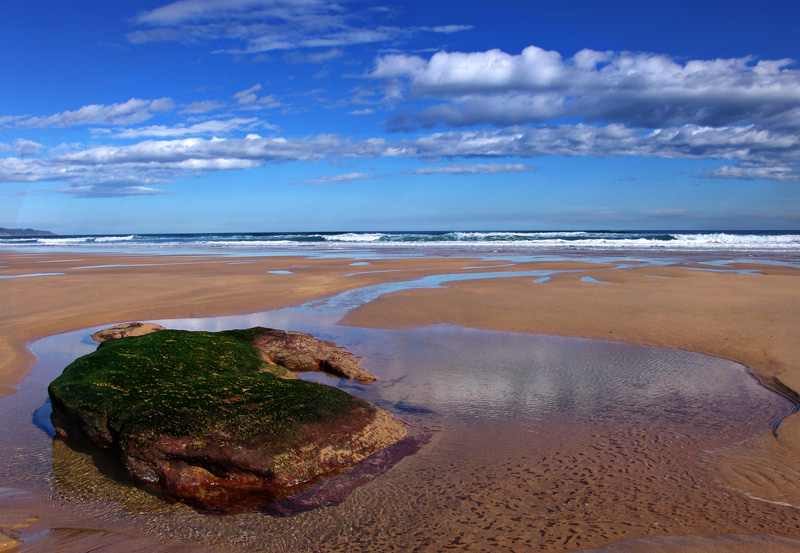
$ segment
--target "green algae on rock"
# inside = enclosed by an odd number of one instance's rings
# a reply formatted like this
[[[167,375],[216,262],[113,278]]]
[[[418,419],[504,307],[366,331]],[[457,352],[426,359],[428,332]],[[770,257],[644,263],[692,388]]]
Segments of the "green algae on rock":
[[[261,506],[291,494],[319,478],[341,472],[405,437],[406,425],[386,411],[333,387],[300,380],[287,367],[275,363],[277,357],[297,358],[297,348],[284,356],[275,341],[286,340],[287,331],[258,328],[238,331],[210,332],[163,330],[141,336],[113,339],[102,343],[96,351],[73,362],[48,386],[53,408],[52,420],[58,437],[84,438],[120,457],[126,472],[136,481],[170,499],[214,511],[242,510]],[[351,355],[339,347],[301,333],[290,333],[323,350],[333,348],[333,357]]]

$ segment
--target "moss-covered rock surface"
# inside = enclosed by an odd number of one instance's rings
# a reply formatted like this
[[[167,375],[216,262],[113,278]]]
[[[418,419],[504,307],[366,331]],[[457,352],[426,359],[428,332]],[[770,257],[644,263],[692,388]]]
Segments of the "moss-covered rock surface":
[[[274,330],[258,328],[215,333],[163,330],[142,336],[121,338],[102,343],[96,351],[73,362],[48,388],[53,407],[52,419],[58,436],[85,438],[118,456],[131,477],[173,500],[180,500],[210,510],[239,510],[265,504],[285,496],[320,477],[341,472],[405,436],[405,425],[383,410],[332,387],[298,379],[285,367],[265,361],[277,355],[267,356],[253,344]]]

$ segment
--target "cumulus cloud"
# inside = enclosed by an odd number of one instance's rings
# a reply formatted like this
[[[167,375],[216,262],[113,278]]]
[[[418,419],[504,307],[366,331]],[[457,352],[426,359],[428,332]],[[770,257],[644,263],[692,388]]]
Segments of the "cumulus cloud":
[[[65,111],[47,116],[24,117],[16,120],[14,126],[18,128],[63,128],[90,125],[121,125],[141,123],[151,118],[157,113],[171,111],[175,107],[173,101],[168,98],[149,100],[132,98],[126,102],[108,105],[96,104],[84,106],[74,111]]]
[[[389,80],[393,87],[401,86],[405,99],[437,99],[442,102],[412,115],[413,122],[429,127],[439,124],[465,126],[481,123],[503,125],[540,122],[569,117],[589,122],[620,123],[636,127],[655,128],[688,124],[719,126],[755,123],[773,126],[778,123],[800,129],[800,71],[792,68],[793,60],[756,60],[751,57],[679,62],[665,55],[641,53],[583,50],[566,59],[557,52],[531,46],[515,56],[496,49],[474,53],[438,52],[429,58],[400,54],[385,55],[378,59],[370,77]]]
[[[396,155],[469,157],[502,156],[536,157],[543,155],[631,156],[728,159],[734,163],[702,173],[703,178],[765,179],[779,181],[796,181],[800,156],[800,72],[790,59],[760,60],[751,57],[724,59],[678,61],[668,56],[648,53],[583,50],[566,59],[558,52],[530,46],[516,56],[496,49],[480,52],[437,52],[429,57],[401,54],[380,55],[369,77],[383,82],[386,102],[399,108],[387,122],[389,129],[405,131],[442,126],[453,128],[490,127],[474,131],[455,131],[427,134],[414,141],[395,141]]]

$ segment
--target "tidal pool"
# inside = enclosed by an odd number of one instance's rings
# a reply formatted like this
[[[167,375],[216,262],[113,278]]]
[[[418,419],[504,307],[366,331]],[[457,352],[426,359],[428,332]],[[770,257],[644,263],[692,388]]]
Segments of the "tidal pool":
[[[416,453],[403,458],[380,474],[369,476],[340,502],[284,518],[260,513],[222,516],[204,515],[182,505],[168,505],[132,486],[101,456],[71,448],[53,438],[45,387],[73,359],[95,349],[88,337],[94,329],[45,338],[30,346],[40,361],[17,393],[0,400],[0,465],[2,472],[0,506],[24,491],[29,510],[38,516],[19,551],[413,551],[439,551],[449,548],[471,551],[569,551],[597,548],[632,539],[631,547],[641,547],[641,538],[678,535],[711,536],[761,533],[767,551],[800,546],[800,516],[796,509],[746,498],[707,482],[692,461],[698,453],[769,432],[771,423],[791,410],[790,402],[760,386],[740,364],[693,353],[591,340],[490,332],[446,325],[399,332],[335,326],[338,316],[307,309],[289,309],[247,316],[156,322],[174,328],[218,330],[260,325],[308,332],[349,348],[380,381],[364,385],[312,373],[305,377],[331,384],[394,411],[427,440]]]

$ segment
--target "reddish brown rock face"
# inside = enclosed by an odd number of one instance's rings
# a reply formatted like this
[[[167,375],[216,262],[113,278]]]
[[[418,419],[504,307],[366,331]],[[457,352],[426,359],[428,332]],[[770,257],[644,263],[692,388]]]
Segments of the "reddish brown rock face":
[[[278,365],[283,366],[295,372],[299,372],[312,370],[325,372],[337,376],[361,382],[374,382],[376,378],[360,366],[361,358],[356,357],[344,348],[328,341],[319,340],[308,334],[299,332],[270,329],[265,329],[253,341],[253,345],[262,352],[266,361]]]

